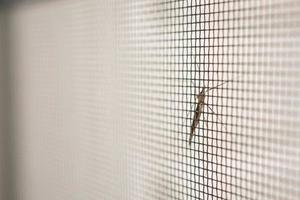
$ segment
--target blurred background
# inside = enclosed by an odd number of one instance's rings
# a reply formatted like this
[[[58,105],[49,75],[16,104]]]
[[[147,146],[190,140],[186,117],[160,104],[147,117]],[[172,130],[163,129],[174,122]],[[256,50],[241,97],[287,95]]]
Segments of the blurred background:
[[[158,0],[32,0],[6,1],[2,0],[0,4],[0,199],[7,200],[159,199],[300,199],[300,58],[300,2],[296,0],[271,0],[267,1],[253,0],[180,0],[176,1]],[[206,92],[205,106],[190,146],[188,142],[196,106],[195,97],[203,87],[209,88],[219,86]]]

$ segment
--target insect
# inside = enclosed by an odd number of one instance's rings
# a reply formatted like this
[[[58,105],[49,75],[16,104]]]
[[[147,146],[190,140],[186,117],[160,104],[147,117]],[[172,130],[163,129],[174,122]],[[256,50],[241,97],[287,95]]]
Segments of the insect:
[[[201,113],[203,113],[204,107],[204,105],[207,105],[210,110],[215,114],[213,110],[209,106],[209,105],[205,103],[205,101],[206,93],[211,90],[215,89],[224,84],[228,82],[229,81],[224,81],[224,82],[214,87],[208,88],[205,92],[205,87],[203,87],[198,95],[196,96],[197,100],[197,105],[195,110],[190,132],[189,143],[191,145],[193,134],[194,136],[195,130],[196,128],[199,123],[200,117],[201,117]],[[206,125],[208,128],[207,122],[206,120]]]

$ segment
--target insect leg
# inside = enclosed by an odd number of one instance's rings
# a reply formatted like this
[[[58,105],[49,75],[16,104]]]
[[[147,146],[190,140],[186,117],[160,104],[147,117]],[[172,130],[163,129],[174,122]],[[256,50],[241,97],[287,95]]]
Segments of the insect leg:
[[[205,122],[207,130],[208,128],[208,120],[206,120],[205,116],[204,118],[204,113],[203,115],[204,120]]]
[[[192,111],[194,110],[194,104],[196,103],[194,103],[190,105],[190,112],[187,112],[186,117],[186,119],[191,112]],[[195,87],[196,87],[194,80],[191,80],[192,85],[190,86]],[[195,94],[194,97],[195,102],[197,99]],[[196,64],[196,65],[198,68],[200,67]]]
[[[188,118],[191,113],[191,111],[192,113],[194,109],[194,105],[192,105],[196,103],[194,103],[190,105],[190,111],[189,109],[187,113],[186,111],[186,118]]]
[[[222,85],[223,85],[231,80],[226,80],[228,81],[223,81],[223,83],[219,84],[216,86],[209,88],[208,88],[206,92],[210,91],[211,90],[215,89],[221,86]]]
[[[189,138],[189,145],[191,145],[192,139],[192,135],[193,137],[192,133]]]
[[[211,112],[215,115],[216,115],[217,119],[221,124],[222,127],[224,127],[226,132],[227,132],[227,130],[225,126],[224,126],[222,121],[218,118],[218,114],[214,112],[212,108],[207,104],[204,105],[208,105],[207,106]]]

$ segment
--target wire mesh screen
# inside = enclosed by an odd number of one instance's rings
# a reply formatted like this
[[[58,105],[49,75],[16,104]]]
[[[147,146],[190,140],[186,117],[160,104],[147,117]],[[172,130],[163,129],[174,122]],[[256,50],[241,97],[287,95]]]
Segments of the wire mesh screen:
[[[298,107],[299,93],[297,87],[299,83],[298,74],[298,52],[299,29],[297,25],[299,6],[298,2],[274,1],[174,1],[150,3],[151,2],[132,2],[129,17],[130,24],[135,24],[128,31],[134,35],[135,41],[133,61],[135,79],[130,78],[134,86],[132,92],[133,118],[136,123],[136,134],[131,137],[136,142],[133,147],[137,160],[134,164],[134,176],[139,187],[148,188],[142,196],[177,199],[293,199],[299,196],[299,179],[299,164]],[[200,94],[202,88],[206,88],[204,108],[190,145],[188,143],[196,113],[197,103],[196,95]]]
[[[16,139],[16,164],[21,167],[16,169],[16,199],[128,199],[296,199],[300,197],[300,128],[299,53],[300,32],[299,16],[300,3],[296,0],[287,1],[281,0],[264,1],[254,0],[206,0],[202,1],[192,0],[165,1],[161,0],[125,1],[110,1],[100,2],[92,0],[83,1],[65,0],[15,4],[11,8],[10,19],[12,54],[12,87],[15,107],[13,108]]]

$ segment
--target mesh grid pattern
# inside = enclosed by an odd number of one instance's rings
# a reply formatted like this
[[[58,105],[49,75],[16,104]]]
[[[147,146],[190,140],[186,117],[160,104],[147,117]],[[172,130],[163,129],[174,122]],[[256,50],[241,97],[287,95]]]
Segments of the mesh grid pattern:
[[[94,0],[65,0],[15,4],[11,9],[12,37],[18,42],[13,42],[12,63],[14,80],[13,89],[15,100],[16,129],[18,166],[17,173],[17,198],[28,200],[43,199],[210,199],[296,199],[300,197],[300,112],[299,101],[300,97],[299,82],[300,3],[296,0],[285,1],[281,0],[264,1],[256,0],[177,0],[109,1],[101,2]],[[195,98],[203,88],[207,88],[204,108],[190,146],[189,139],[197,102]]]
[[[298,58],[293,56],[298,54],[297,40],[299,39],[297,22],[298,3],[294,1],[287,2],[279,1],[266,2],[256,1],[186,1],[167,1],[152,3],[145,1],[132,3],[129,10],[134,27],[127,31],[134,35],[135,49],[132,58],[138,58],[132,65],[137,76],[133,84],[136,88],[132,91],[133,119],[137,122],[133,148],[139,158],[133,165],[142,171],[133,176],[142,188],[149,188],[139,196],[160,199],[293,199],[299,195],[299,190],[293,185],[299,185],[299,141],[297,119],[299,111],[295,105],[300,94],[297,90]],[[200,91],[202,87],[213,87],[225,82],[229,82],[207,93],[205,108],[191,145],[188,142],[196,102],[194,98]],[[293,127],[293,131],[287,131],[287,127]],[[290,90],[289,95],[283,95]]]

